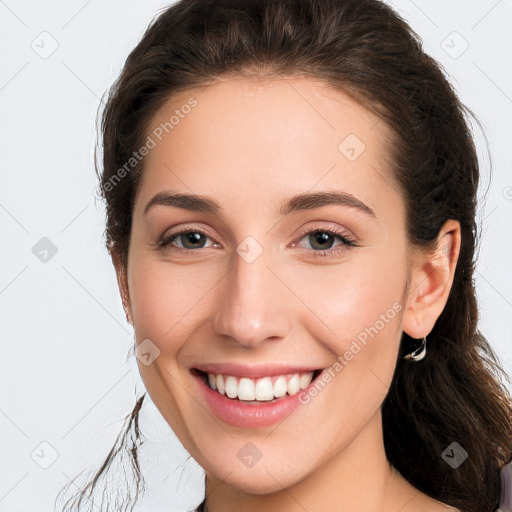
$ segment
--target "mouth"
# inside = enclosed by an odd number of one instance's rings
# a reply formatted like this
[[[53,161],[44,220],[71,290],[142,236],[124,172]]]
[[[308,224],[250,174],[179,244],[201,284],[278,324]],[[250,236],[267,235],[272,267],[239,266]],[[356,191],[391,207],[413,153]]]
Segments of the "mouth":
[[[286,396],[293,396],[309,386],[321,373],[324,369],[320,369],[275,375],[263,376],[258,378],[232,375],[219,373],[210,373],[194,368],[190,371],[198,377],[202,379],[209,388],[219,394],[234,401],[237,401],[249,404],[259,404],[272,402],[276,402]]]

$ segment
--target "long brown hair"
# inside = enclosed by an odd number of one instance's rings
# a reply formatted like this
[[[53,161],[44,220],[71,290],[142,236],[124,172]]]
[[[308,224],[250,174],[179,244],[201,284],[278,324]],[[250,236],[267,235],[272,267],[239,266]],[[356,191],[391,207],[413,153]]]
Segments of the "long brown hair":
[[[431,497],[466,512],[493,512],[499,505],[500,484],[499,470],[512,457],[512,401],[503,381],[509,381],[489,343],[477,329],[478,312],[474,281],[475,255],[479,233],[475,218],[479,177],[479,165],[470,127],[471,111],[461,103],[438,63],[424,53],[419,37],[395,11],[380,0],[182,0],[167,8],[153,21],[127,59],[122,72],[110,90],[102,118],[102,165],[97,167],[101,192],[106,204],[106,244],[127,264],[133,207],[145,162],[129,160],[146,141],[153,116],[174,93],[210,84],[222,76],[308,76],[324,80],[379,116],[392,129],[394,169],[406,203],[408,239],[418,247],[429,247],[447,218],[461,222],[462,245],[448,302],[428,338],[428,356],[416,365],[399,358],[390,388],[382,407],[385,450],[390,463],[415,487]],[[91,483],[61,510],[83,510],[78,502],[107,473],[115,452],[111,452]],[[444,450],[455,441],[468,452],[468,460],[454,469],[441,457]],[[411,340],[404,332],[400,352],[405,353]],[[143,397],[130,417],[136,419]],[[135,502],[131,497],[125,505],[129,511]],[[140,485],[142,475],[135,470],[136,483]],[[136,458],[136,447],[133,442],[129,452]]]

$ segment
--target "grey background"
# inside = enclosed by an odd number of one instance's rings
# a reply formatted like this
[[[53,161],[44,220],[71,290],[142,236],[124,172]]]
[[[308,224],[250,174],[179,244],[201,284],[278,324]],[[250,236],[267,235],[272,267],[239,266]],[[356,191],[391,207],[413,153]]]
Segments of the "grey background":
[[[2,49],[0,70],[1,154],[0,223],[2,238],[0,257],[0,306],[2,326],[2,355],[0,361],[0,512],[52,511],[55,494],[71,478],[85,468],[95,469],[107,453],[143,387],[133,358],[125,362],[134,337],[123,313],[111,262],[102,244],[103,208],[94,196],[95,178],[93,166],[96,112],[100,98],[119,72],[126,56],[139,40],[148,23],[167,2],[154,0],[133,2],[88,0],[34,2],[0,0],[0,44]],[[512,273],[509,266],[512,259],[511,221],[512,217],[512,50],[512,0],[489,1],[399,0],[391,2],[421,35],[427,51],[444,65],[463,100],[483,122],[491,147],[493,178],[485,205],[482,201],[479,216],[484,228],[476,280],[481,310],[481,327],[502,360],[507,372],[512,375]],[[149,400],[141,414],[141,428],[149,442],[141,455],[149,493],[136,510],[181,511],[201,501],[202,471],[188,456]],[[484,185],[489,179],[489,164],[481,134],[476,131]]]

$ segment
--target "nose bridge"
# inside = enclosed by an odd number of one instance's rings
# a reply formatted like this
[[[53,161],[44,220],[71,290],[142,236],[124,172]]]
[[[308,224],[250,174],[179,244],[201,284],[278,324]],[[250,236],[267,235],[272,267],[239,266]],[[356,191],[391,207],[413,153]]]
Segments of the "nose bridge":
[[[269,259],[267,254],[255,246],[253,242],[246,240],[247,244],[243,242],[237,247],[237,252],[233,256],[233,264],[227,275],[215,318],[215,331],[219,334],[228,336],[240,344],[248,347],[255,346],[270,337],[284,338],[291,329],[291,317],[287,312],[282,297],[284,292],[282,283],[267,266]]]

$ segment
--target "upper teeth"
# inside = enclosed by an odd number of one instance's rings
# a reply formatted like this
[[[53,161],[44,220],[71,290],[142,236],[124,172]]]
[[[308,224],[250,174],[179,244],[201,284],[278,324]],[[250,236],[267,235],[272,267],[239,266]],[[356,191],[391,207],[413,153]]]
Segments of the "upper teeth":
[[[246,401],[269,401],[283,396],[287,393],[290,395],[294,395],[302,389],[306,388],[312,382],[313,371],[305,373],[300,373],[260,378],[256,379],[241,377],[241,378],[229,375],[215,374],[208,373],[207,376],[209,386],[223,395],[227,395],[230,398],[236,398]]]

